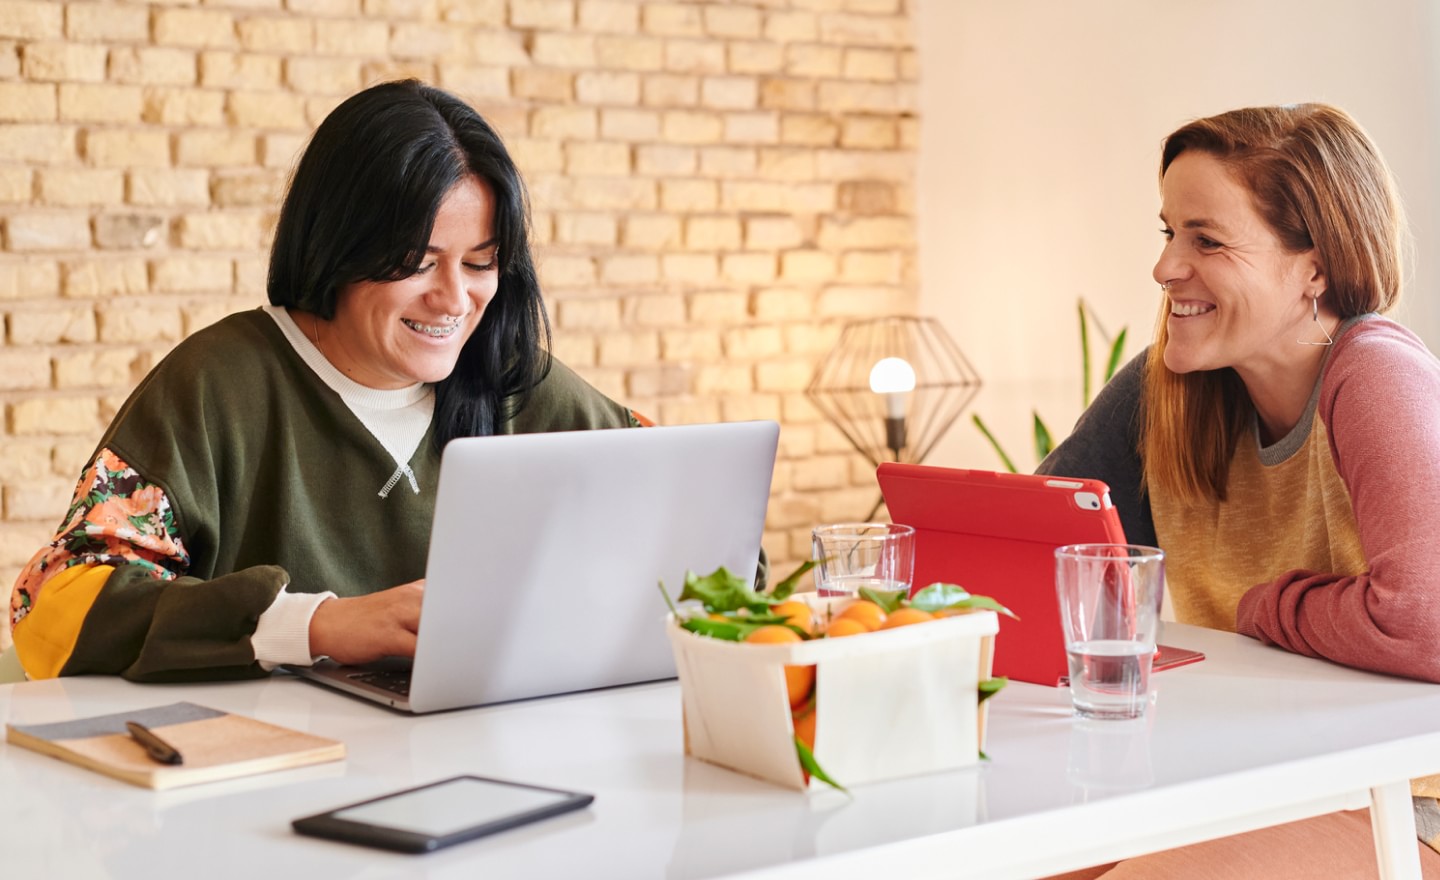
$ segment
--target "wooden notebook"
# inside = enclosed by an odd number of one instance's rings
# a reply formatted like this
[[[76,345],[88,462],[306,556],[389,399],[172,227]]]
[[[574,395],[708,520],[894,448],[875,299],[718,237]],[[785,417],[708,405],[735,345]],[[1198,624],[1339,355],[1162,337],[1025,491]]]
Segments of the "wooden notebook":
[[[186,702],[141,710],[39,725],[6,725],[7,741],[140,786],[160,790],[344,759],[346,747],[340,742]],[[126,729],[127,720],[142,724],[180,752],[184,763],[170,766],[156,762]]]

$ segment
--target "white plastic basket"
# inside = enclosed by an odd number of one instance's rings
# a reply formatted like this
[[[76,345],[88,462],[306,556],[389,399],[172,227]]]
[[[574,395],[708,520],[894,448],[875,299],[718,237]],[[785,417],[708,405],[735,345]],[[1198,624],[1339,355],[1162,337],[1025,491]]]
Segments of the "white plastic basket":
[[[816,727],[813,753],[818,764],[831,778],[846,786],[973,765],[984,744],[985,705],[978,705],[978,682],[989,678],[998,619],[993,612],[981,611],[867,634],[786,644],[747,644],[712,638],[683,630],[672,616],[667,623],[683,694],[686,754],[796,790],[808,787],[797,754],[784,672],[785,665],[816,665]],[[799,596],[823,614],[836,613],[855,600],[849,597],[822,598],[807,594]],[[824,783],[811,779],[809,787],[824,787]]]

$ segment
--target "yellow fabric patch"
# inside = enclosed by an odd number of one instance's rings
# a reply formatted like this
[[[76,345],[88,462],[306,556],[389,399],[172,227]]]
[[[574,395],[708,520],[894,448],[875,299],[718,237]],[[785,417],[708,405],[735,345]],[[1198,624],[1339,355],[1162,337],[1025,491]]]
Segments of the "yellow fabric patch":
[[[84,620],[115,567],[108,565],[78,565],[61,571],[44,583],[43,597],[16,626],[12,635],[16,654],[30,679],[57,678],[73,651]]]

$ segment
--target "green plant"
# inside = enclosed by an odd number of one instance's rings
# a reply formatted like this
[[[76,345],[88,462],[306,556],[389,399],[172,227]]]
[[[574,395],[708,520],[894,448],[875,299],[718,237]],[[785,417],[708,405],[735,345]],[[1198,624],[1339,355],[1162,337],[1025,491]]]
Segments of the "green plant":
[[[1082,297],[1078,302],[1078,310],[1081,351],[1082,391],[1082,408],[1088,408],[1092,400],[1092,373],[1090,339],[1090,331],[1092,324],[1103,343],[1109,347],[1103,373],[1102,386],[1111,379],[1118,368],[1123,354],[1127,331],[1124,327],[1112,338],[1105,330]],[[1038,412],[1032,409],[1034,444],[1037,461],[1043,461],[1055,446],[1052,434]],[[988,441],[999,457],[1007,470],[1012,473],[1018,472],[1013,461],[978,414],[972,417],[975,426]]]

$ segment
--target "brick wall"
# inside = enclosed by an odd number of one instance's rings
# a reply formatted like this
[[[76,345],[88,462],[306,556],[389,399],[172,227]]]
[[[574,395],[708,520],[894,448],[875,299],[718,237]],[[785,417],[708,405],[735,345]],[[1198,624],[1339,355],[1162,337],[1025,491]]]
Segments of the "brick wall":
[[[0,354],[0,584],[4,588],[60,521],[88,452],[130,389],[178,340],[229,313],[262,304],[268,239],[287,172],[313,126],[342,98],[379,79],[415,75],[470,99],[503,133],[532,189],[541,272],[560,357],[609,394],[666,424],[769,417],[784,424],[764,544],[782,570],[808,554],[808,528],[817,521],[863,517],[876,497],[870,468],[808,404],[802,390],[846,318],[914,310],[915,57],[909,0],[737,0],[730,2],[619,0],[219,0],[203,3],[0,0],[0,307],[5,329]]]

